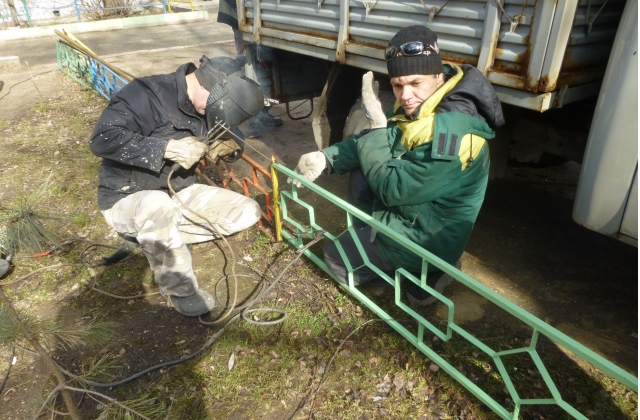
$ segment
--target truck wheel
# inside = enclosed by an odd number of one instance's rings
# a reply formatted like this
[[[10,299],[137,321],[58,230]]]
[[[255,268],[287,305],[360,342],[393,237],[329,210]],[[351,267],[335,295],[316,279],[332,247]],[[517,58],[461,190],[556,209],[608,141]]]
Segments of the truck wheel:
[[[369,128],[369,122],[364,113],[361,106],[361,97],[354,104],[348,113],[343,132],[343,139],[348,138],[355,134],[359,133],[363,130]],[[392,91],[380,89],[379,94],[379,98],[382,104],[382,108],[386,113],[394,104],[396,99]]]

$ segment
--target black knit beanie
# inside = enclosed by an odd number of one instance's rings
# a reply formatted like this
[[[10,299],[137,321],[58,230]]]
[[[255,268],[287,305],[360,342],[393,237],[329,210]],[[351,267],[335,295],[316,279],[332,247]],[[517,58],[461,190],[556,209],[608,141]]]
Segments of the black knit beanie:
[[[194,73],[199,83],[206,89],[210,92],[213,90],[213,87],[225,78],[225,73],[217,69],[213,59],[209,59],[209,58],[203,55],[200,60],[200,64],[199,68],[194,71]]]
[[[413,25],[405,28],[399,31],[389,42],[389,47],[402,45],[414,41],[420,41],[426,46],[433,48],[437,53],[423,54],[415,56],[407,56],[399,55],[387,62],[388,75],[390,78],[418,74],[426,75],[443,73],[443,66],[437,43],[437,36],[434,32],[422,25]]]

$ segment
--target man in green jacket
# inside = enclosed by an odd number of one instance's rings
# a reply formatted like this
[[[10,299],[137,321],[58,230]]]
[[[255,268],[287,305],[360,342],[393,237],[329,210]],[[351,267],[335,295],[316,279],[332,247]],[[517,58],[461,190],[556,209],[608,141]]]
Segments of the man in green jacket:
[[[371,124],[370,128],[337,144],[301,157],[296,171],[312,181],[323,172],[350,173],[348,202],[450,264],[457,264],[466,246],[483,200],[489,174],[489,152],[486,140],[494,137],[494,128],[505,124],[500,103],[489,81],[473,65],[443,65],[435,33],[420,24],[401,29],[391,40],[385,54],[388,72],[396,101],[394,107],[385,115],[378,100],[371,71],[363,76],[362,100],[364,111]],[[422,259],[357,219],[355,225],[358,238],[371,263],[393,278],[395,269],[403,268],[412,273],[421,273]],[[324,250],[324,258],[330,269],[344,282],[347,277],[346,265],[333,242],[328,242]],[[345,233],[339,240],[352,266],[357,267],[364,263],[351,235]],[[451,282],[452,278],[430,264],[426,283],[439,292]],[[424,306],[437,300],[417,287],[408,287],[408,299]],[[367,266],[355,271],[355,283],[380,282],[381,277]]]

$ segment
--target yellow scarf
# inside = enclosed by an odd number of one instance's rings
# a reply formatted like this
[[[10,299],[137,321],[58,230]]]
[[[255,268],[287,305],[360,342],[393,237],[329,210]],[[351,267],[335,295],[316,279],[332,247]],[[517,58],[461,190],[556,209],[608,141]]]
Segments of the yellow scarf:
[[[420,108],[418,118],[413,120],[408,119],[404,114],[395,115],[388,120],[395,121],[403,133],[401,141],[408,151],[426,142],[433,141],[435,112],[436,107],[442,99],[459,81],[463,76],[462,70],[456,64],[450,64],[456,72],[448,81],[425,100]],[[394,114],[400,106],[397,100],[394,107]]]

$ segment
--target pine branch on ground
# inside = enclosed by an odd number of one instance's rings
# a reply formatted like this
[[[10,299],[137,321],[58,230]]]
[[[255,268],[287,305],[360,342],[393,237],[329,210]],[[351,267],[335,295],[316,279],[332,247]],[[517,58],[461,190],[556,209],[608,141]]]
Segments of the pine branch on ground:
[[[15,255],[20,251],[35,253],[41,253],[49,249],[56,244],[58,240],[57,236],[43,225],[42,220],[48,219],[57,220],[41,208],[45,205],[44,201],[50,194],[49,189],[51,176],[31,195],[18,197],[6,204],[0,202],[0,254],[9,255]]]

